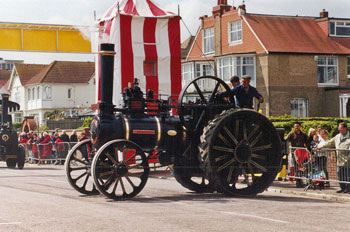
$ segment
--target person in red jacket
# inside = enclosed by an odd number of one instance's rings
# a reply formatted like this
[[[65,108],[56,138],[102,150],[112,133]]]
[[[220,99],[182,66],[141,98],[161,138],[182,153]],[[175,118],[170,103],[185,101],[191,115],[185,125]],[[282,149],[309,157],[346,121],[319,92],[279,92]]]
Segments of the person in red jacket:
[[[21,140],[20,138],[20,143],[23,143],[24,144],[28,142],[28,140],[27,136],[25,132],[22,132],[20,136]]]
[[[57,158],[57,162],[56,160],[55,165],[62,164],[62,165],[64,164],[64,160],[66,153],[66,148],[64,142],[58,135],[59,134],[55,134],[55,144],[58,157]]]
[[[40,162],[43,159],[50,159],[52,155],[52,146],[51,139],[48,133],[46,132],[44,132],[43,135],[43,139],[40,143],[40,147],[41,145],[42,147],[40,154]]]

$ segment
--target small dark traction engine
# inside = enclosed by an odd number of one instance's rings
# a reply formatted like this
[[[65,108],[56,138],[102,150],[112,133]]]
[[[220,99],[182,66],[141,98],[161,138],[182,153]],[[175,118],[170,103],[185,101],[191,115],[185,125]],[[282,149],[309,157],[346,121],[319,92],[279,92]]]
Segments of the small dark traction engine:
[[[100,112],[93,120],[91,124],[91,140],[82,141],[72,148],[66,159],[66,174],[69,182],[78,192],[89,195],[102,193],[109,198],[116,200],[122,200],[129,199],[137,195],[144,187],[149,176],[150,169],[148,161],[156,156],[161,165],[172,167],[175,178],[182,186],[196,192],[212,192],[216,191],[235,196],[252,196],[264,191],[274,180],[281,166],[281,143],[280,138],[276,130],[268,119],[254,110],[235,108],[234,97],[216,93],[221,90],[231,93],[227,84],[219,78],[208,76],[196,78],[183,88],[176,101],[173,96],[163,99],[149,91],[145,97],[137,83],[123,91],[124,108],[115,108],[112,102],[113,91],[114,45],[108,44],[101,44],[101,102],[99,106]],[[210,83],[211,89],[203,88],[204,83]]]
[[[25,160],[25,152],[24,147],[19,144],[18,139],[17,133],[12,127],[12,119],[8,112],[9,110],[14,111],[19,110],[20,108],[19,104],[11,101],[9,101],[9,94],[5,94],[0,95],[2,96],[2,100],[0,100],[0,104],[2,105],[2,111],[0,128],[0,161],[6,161],[7,167],[11,168],[15,168],[16,166],[20,169],[24,168]]]

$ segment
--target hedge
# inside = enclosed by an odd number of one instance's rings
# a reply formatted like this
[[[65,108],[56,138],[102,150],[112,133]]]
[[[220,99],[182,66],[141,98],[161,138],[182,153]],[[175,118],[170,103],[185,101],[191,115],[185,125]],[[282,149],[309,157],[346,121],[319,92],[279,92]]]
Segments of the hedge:
[[[281,127],[285,129],[286,130],[285,134],[287,134],[293,129],[295,121],[296,122],[300,122],[302,127],[302,131],[306,133],[308,133],[309,129],[312,128],[316,129],[318,126],[322,126],[321,127],[329,132],[329,137],[331,137],[331,135],[336,128],[337,126],[337,120],[341,119],[342,120],[348,124],[349,124],[350,120],[346,118],[321,117],[299,118],[293,117],[289,115],[282,115],[284,116],[276,117],[271,117],[269,118],[275,127]]]

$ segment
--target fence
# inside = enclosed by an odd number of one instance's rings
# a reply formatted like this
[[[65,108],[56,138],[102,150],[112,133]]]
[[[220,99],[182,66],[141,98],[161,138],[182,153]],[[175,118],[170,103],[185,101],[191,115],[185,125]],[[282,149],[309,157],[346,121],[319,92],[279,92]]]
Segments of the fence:
[[[320,189],[325,183],[336,182],[342,184],[340,185],[350,184],[350,165],[347,163],[350,163],[350,149],[322,149],[318,151],[313,151],[309,152],[306,148],[290,147],[289,151],[288,160],[288,167],[289,172],[287,176],[290,180],[296,179],[297,187],[305,187],[305,191],[310,187],[320,186]]]
[[[25,149],[26,155],[26,159],[31,163],[40,163],[56,161],[63,162],[66,158],[67,155],[69,151],[76,143],[77,142],[59,142],[61,143],[54,144],[50,143],[44,144],[31,144],[27,143],[22,145]]]

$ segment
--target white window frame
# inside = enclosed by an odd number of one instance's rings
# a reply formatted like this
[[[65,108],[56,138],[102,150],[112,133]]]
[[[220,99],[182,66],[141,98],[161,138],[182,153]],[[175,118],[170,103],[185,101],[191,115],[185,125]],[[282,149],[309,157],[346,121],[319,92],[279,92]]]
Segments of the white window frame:
[[[243,38],[242,21],[240,20],[237,21],[229,22],[228,27],[229,44],[232,45],[242,44]],[[233,41],[233,37],[234,33],[235,35],[236,33],[238,38],[240,34],[240,39],[234,40]],[[233,31],[232,29],[233,25],[237,26],[236,27]],[[237,24],[239,25],[236,25]]]
[[[230,78],[234,75],[236,75],[240,77],[241,80],[242,75],[246,75],[243,72],[243,67],[251,66],[254,68],[253,71],[253,75],[251,76],[251,80],[250,85],[256,87],[256,57],[252,55],[246,55],[242,56],[228,56],[217,58],[217,69],[218,77],[228,83],[229,83]],[[226,58],[231,59],[230,61],[229,68],[229,76],[227,77],[223,77],[223,68],[227,66],[222,67],[221,65],[221,61]],[[243,58],[247,58],[245,57],[253,58],[253,64],[243,64]],[[241,64],[239,65],[237,61],[238,59],[239,57],[241,60]]]
[[[37,87],[37,99],[40,99],[40,87]]]
[[[35,100],[35,88],[33,88],[31,89],[32,93],[32,100]]]
[[[339,84],[339,69],[338,64],[339,66],[338,57],[334,57],[320,56],[322,57],[318,57],[317,62],[317,80],[318,86],[338,86]],[[336,82],[334,83],[327,83],[329,82],[323,83],[319,83],[318,77],[319,73],[318,68],[320,67],[325,67],[326,69],[326,70],[330,67],[335,67],[336,69]],[[329,59],[335,59],[336,63],[335,65],[329,65],[328,62]],[[325,64],[319,64],[319,60],[322,58],[325,58],[326,60]],[[327,81],[329,79],[328,76],[328,72],[326,72],[327,76],[326,77]]]
[[[202,36],[203,40],[202,41],[203,55],[211,55],[215,53],[215,36],[214,27],[209,28],[203,29]],[[207,43],[209,43],[209,51],[207,51]]]
[[[333,20],[329,22],[329,35],[331,36],[338,37],[336,36],[341,37],[350,37],[350,34],[348,35],[337,34],[337,28],[348,28],[349,31],[350,29],[350,21],[343,21],[337,20],[335,21]],[[334,23],[334,33],[331,33],[331,23]]]
[[[23,120],[23,113],[21,112],[15,112],[14,115],[14,122],[17,123],[24,121]]]
[[[347,77],[350,78],[350,56],[348,56],[347,59]]]
[[[184,87],[186,85],[193,79],[194,75],[194,67],[193,63],[183,63],[181,68],[182,74],[181,73],[182,79],[182,87]]]
[[[307,98],[293,98],[290,100],[291,108],[291,116],[300,118],[303,117],[308,117],[309,115],[309,103]],[[303,102],[305,105],[305,115],[299,115],[299,110],[300,112],[299,108],[295,110],[294,111],[296,111],[296,115],[295,112],[293,115],[293,110],[292,105],[293,105],[293,101],[296,101],[297,105],[298,108],[300,104],[300,102],[305,101]]]
[[[211,61],[210,63],[206,62],[205,63],[201,62],[195,62],[194,65],[195,72],[194,73],[194,78],[196,78],[202,76],[213,76],[214,74],[214,69],[213,71],[214,65]],[[203,79],[198,82],[200,89],[204,90],[204,91],[212,88],[213,82],[208,79]],[[205,68],[203,67],[207,67],[209,69],[209,73],[205,72]],[[198,69],[199,66],[199,71]]]
[[[29,88],[27,89],[27,93],[28,101],[32,100],[31,99],[31,89]]]
[[[43,89],[42,99],[45,100],[52,100],[52,88],[49,86],[44,86]]]
[[[225,56],[227,57],[222,57],[218,58],[217,63],[217,69],[218,77],[226,82],[229,82],[230,78],[232,77],[234,73],[233,66],[234,66],[233,61],[234,57],[230,56]],[[228,76],[224,76],[224,69],[227,68],[229,73]],[[228,64],[224,64],[224,61],[229,61]]]

